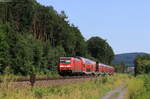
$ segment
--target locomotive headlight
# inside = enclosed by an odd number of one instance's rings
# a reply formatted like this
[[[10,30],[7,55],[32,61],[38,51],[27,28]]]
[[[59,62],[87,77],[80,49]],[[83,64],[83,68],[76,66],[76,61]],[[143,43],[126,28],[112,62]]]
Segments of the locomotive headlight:
[[[60,65],[60,67],[72,67],[69,65]]]
[[[60,65],[60,67],[65,67],[61,65]]]
[[[72,67],[69,65],[65,66],[68,67]]]

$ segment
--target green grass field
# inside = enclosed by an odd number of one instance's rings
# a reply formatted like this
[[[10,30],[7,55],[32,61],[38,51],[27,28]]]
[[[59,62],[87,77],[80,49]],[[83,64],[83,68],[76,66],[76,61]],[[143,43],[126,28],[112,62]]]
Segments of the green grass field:
[[[34,88],[15,88],[10,82],[4,81],[4,83],[1,83],[0,86],[0,99],[42,99],[99,99],[103,96],[109,91],[113,89],[117,88],[122,85],[127,84],[128,84],[126,88],[129,90],[126,93],[126,99],[150,99],[150,94],[149,96],[150,89],[149,85],[150,79],[150,75],[141,75],[137,77],[136,78],[130,75],[124,74],[115,74],[112,76],[107,76],[101,77],[101,76],[96,80],[92,80],[83,82],[60,86],[51,86],[46,88],[38,87],[37,89],[36,85]]]

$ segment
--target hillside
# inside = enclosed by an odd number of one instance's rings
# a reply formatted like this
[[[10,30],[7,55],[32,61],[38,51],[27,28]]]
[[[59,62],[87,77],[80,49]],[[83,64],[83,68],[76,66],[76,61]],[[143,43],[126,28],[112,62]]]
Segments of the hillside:
[[[134,66],[134,60],[136,56],[141,56],[146,54],[148,53],[125,53],[123,54],[119,54],[115,55],[115,57],[113,61],[114,64],[118,63],[123,62],[127,65],[125,66]]]
[[[32,73],[47,74],[51,72],[57,73],[57,69],[58,61],[59,57],[80,56],[97,61],[101,61],[102,63],[109,64],[113,59],[114,54],[113,50],[109,44],[105,40],[100,37],[92,37],[86,41],[79,28],[74,24],[68,21],[68,17],[65,13],[65,11],[57,12],[53,6],[46,6],[42,5],[35,0],[20,0],[23,2],[16,2],[16,0],[11,0],[13,3],[0,3],[0,74],[4,74],[8,67],[10,73],[17,75],[28,75]]]

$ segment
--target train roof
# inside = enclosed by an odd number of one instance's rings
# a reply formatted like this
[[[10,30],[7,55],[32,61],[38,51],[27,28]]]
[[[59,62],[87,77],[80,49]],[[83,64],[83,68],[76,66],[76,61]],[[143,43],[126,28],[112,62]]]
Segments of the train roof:
[[[87,63],[91,63],[95,64],[96,62],[92,60],[85,58],[81,57],[79,57]]]
[[[115,67],[111,66],[105,64],[99,63],[99,65],[105,66],[108,67],[113,68]]]

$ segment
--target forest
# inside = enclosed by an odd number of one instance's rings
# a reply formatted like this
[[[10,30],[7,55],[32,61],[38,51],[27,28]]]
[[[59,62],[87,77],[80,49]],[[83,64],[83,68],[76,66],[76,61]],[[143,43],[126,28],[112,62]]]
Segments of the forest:
[[[6,3],[0,3],[0,73],[4,75],[5,71],[18,75],[28,75],[32,73],[39,73],[44,74],[57,71],[57,66],[59,57],[78,56],[86,57],[87,58],[107,64],[111,64],[114,54],[113,50],[106,40],[105,40],[100,37],[92,37],[88,40],[85,39],[77,26],[69,22],[67,18],[68,18],[64,11],[58,12],[51,6],[44,6],[40,4],[35,0],[24,0],[20,1],[12,0],[12,2]]]

